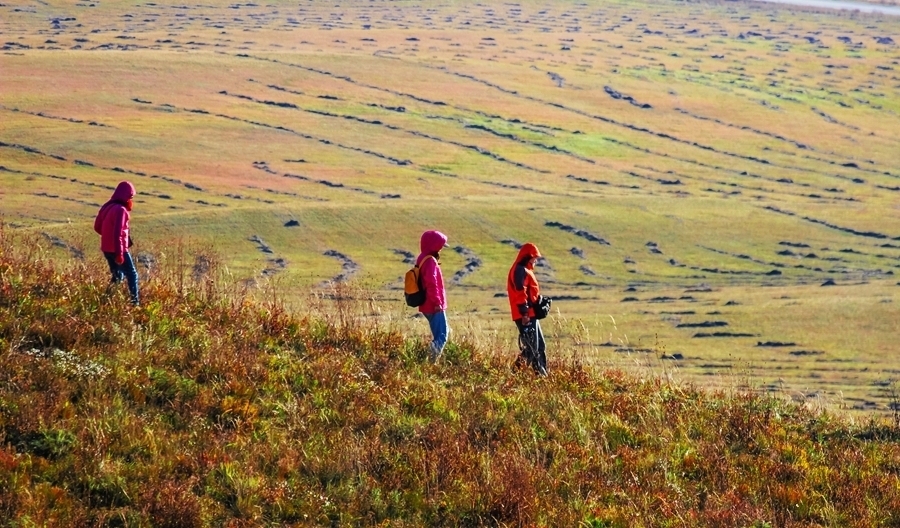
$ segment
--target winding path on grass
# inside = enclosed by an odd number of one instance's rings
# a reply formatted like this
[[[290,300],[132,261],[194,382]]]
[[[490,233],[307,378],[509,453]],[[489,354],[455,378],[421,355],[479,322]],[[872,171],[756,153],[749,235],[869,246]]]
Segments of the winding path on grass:
[[[248,238],[249,241],[254,243],[259,251],[266,255],[266,267],[260,272],[260,276],[268,278],[286,269],[287,265],[287,262],[284,258],[276,256],[274,250],[258,235],[253,235]]]
[[[789,216],[800,218],[809,222],[817,224],[853,235],[861,237],[880,239],[900,240],[900,237],[894,237],[881,233],[873,231],[859,231],[855,229],[840,226],[821,220],[806,216],[802,216],[795,213],[770,205],[763,207],[767,210]]]
[[[349,280],[360,271],[361,268],[359,264],[354,261],[348,256],[336,250],[330,249],[323,252],[323,255],[336,259],[341,263],[342,271],[327,282],[336,283],[345,282]]]
[[[591,164],[597,164],[594,160],[556,146],[527,140],[510,133],[502,133],[481,124],[472,124],[463,119],[459,118],[435,115],[423,115],[428,119],[440,119],[454,122],[468,129],[481,131],[522,144],[557,153]],[[463,148],[480,150],[480,147],[455,142],[426,134],[381,122],[380,120],[367,120],[351,116],[301,108],[297,108],[311,113],[360,121],[365,123],[382,125],[391,130],[397,130],[445,143],[452,144]],[[400,96],[412,97],[417,101],[452,108],[465,113],[470,113],[491,119],[501,119],[510,124],[521,126],[523,122],[518,119],[506,120],[499,116],[444,103],[427,100],[389,90],[368,85],[364,87]],[[411,113],[407,108],[400,106],[390,106],[377,103],[362,103],[368,106],[403,114]],[[273,90],[296,95],[307,96],[304,92],[267,83],[266,87]],[[552,136],[552,133],[541,129],[522,126],[522,128],[531,132]],[[574,134],[575,132],[566,131],[558,127],[552,127],[553,130]],[[321,95],[317,98],[328,99],[335,98]],[[263,101],[267,104],[273,103],[279,106],[283,105],[276,102]],[[259,82],[251,78],[250,82]],[[541,126],[550,129],[544,125],[532,125]]]
[[[267,162],[263,161],[255,161],[251,164],[253,168],[280,177],[324,185],[330,188],[348,190],[370,196],[379,196],[383,198],[399,198],[400,194],[380,193],[358,187],[348,186],[342,183],[338,183],[327,180],[314,178],[292,173],[282,173],[270,168]]]
[[[214,196],[240,200],[252,199],[261,203],[272,204],[274,201],[253,197],[245,197],[231,193],[223,194],[218,194],[191,183],[169,176],[154,174],[123,168],[119,166],[108,167],[83,160],[70,160],[62,156],[44,152],[39,149],[25,145],[0,142],[0,149],[5,148],[22,150],[27,153],[77,165],[91,167],[95,169],[162,181],[172,185],[183,187],[191,191]],[[115,187],[81,180],[73,177],[30,171],[21,171],[0,165],[0,172],[14,173],[40,177],[44,177],[112,191]],[[139,190],[138,194],[142,196],[150,196],[165,200],[172,200],[171,196],[165,193]],[[223,203],[213,204],[203,199],[190,199],[186,201],[200,205],[210,205],[224,207]],[[92,206],[96,204],[86,202],[85,205]]]
[[[112,126],[95,121],[87,121],[75,118],[58,116],[48,114],[42,111],[34,112],[10,107],[0,104],[0,110],[5,110],[10,112],[26,114],[45,119],[58,120],[78,124],[84,124],[90,126],[108,128],[117,128]]]
[[[294,135],[309,140],[315,141],[325,145],[333,146],[337,148],[344,149],[376,157],[396,165],[403,166],[412,164],[411,160],[403,160],[370,150],[334,142],[328,139],[306,134],[284,126],[271,124],[212,112],[202,109],[192,109],[177,107],[167,104],[163,104],[164,107],[173,108],[192,113],[220,118],[278,131]],[[227,92],[222,95],[228,95]]]
[[[571,107],[563,104],[528,95],[521,94],[517,91],[508,89],[494,83],[480,79],[472,75],[452,71],[444,67],[426,66],[425,67],[442,71],[450,75],[476,82],[513,96],[522,98],[542,105],[556,108],[632,131],[650,135],[670,141],[725,156],[773,167],[828,176],[823,172],[803,167],[781,163],[776,163],[756,156],[741,154],[720,149],[694,141],[683,139],[668,133],[655,131],[649,128],[622,122],[612,118]],[[850,177],[834,174],[829,176],[845,179],[851,179]]]
[[[554,102],[528,96],[487,81],[482,80],[470,75],[450,71],[443,67],[425,66],[437,69],[446,73],[468,79],[480,83],[508,94],[572,112],[631,130],[645,133],[719,154],[788,170],[794,170],[812,174],[828,176],[855,183],[864,183],[861,179],[836,173],[829,174],[822,171],[794,165],[774,163],[761,158],[726,151],[652,130],[565,106]],[[368,88],[406,97],[411,97],[416,100],[439,106],[453,106],[439,101],[435,101],[369,84],[359,82],[347,76],[338,75],[328,71],[266,58],[251,57],[255,59],[274,62],[316,73]],[[808,160],[829,165],[833,167],[861,170],[875,174],[898,177],[887,171],[877,171],[861,167],[855,162],[840,162],[812,156],[803,156]],[[614,138],[603,138],[614,143],[640,150],[648,154],[719,168],[702,162],[654,152]],[[755,129],[750,130],[770,137],[791,141],[778,135]],[[843,199],[833,196],[813,194],[808,198],[819,199]],[[793,184],[793,181],[782,178],[769,178],[776,182]],[[514,136],[493,132],[498,136],[515,141]],[[522,123],[517,119],[504,119],[511,123]],[[733,171],[741,175],[749,175],[749,171]],[[473,146],[459,145],[467,149]],[[824,189],[825,192],[834,192],[829,189]],[[799,147],[800,142],[792,142]],[[539,144],[544,149],[547,145]],[[440,138],[432,138],[443,142]],[[284,91],[288,89],[277,87]]]
[[[463,246],[453,246],[453,250],[465,258],[466,262],[462,269],[456,271],[449,281],[453,284],[459,285],[464,278],[473,273],[482,266],[482,259],[473,251]]]
[[[540,169],[518,162],[513,161],[481,147],[445,139],[418,131],[405,129],[394,125],[387,124],[379,120],[370,120],[354,116],[304,108],[292,103],[256,99],[250,96],[239,94],[231,94],[223,90],[220,94],[228,95],[260,104],[301,111],[325,117],[335,118],[353,121],[363,124],[382,127],[430,140],[452,145],[481,154],[502,163],[506,163],[523,169],[547,174],[551,171]]]

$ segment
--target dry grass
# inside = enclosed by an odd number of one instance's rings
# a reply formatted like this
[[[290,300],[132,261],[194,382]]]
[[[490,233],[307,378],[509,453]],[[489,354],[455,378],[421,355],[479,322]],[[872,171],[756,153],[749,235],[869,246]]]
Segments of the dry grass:
[[[899,523],[900,423],[895,419],[856,423],[777,398],[743,391],[707,392],[657,376],[631,377],[618,370],[585,370],[576,351],[552,362],[552,375],[544,380],[510,368],[510,357],[482,331],[458,327],[440,365],[426,363],[424,341],[399,331],[365,289],[343,285],[310,301],[301,312],[286,311],[276,287],[256,294],[223,278],[215,256],[177,246],[144,283],[143,306],[131,308],[123,292],[105,296],[105,272],[96,266],[55,261],[41,240],[22,237],[0,228],[0,517],[2,526],[311,526],[315,525],[470,526],[764,526],[892,526]],[[189,270],[198,254],[212,264],[206,276],[193,280]]]

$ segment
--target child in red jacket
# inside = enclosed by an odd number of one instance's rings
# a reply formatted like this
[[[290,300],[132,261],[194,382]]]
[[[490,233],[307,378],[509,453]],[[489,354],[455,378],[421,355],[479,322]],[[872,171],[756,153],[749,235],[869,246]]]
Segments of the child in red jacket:
[[[94,229],[101,237],[101,249],[108,263],[112,275],[110,286],[126,279],[131,296],[133,305],[139,305],[138,275],[130,253],[131,239],[129,231],[130,212],[132,208],[135,189],[129,181],[122,181],[118,185],[109,201],[104,204],[99,211],[95,220]]]
[[[416,265],[419,266],[421,283],[426,293],[425,302],[419,307],[419,311],[428,320],[433,339],[430,345],[429,358],[431,362],[435,362],[440,356],[447,341],[449,331],[446,316],[447,302],[441,269],[439,264],[440,252],[447,242],[447,236],[438,231],[430,230],[423,233],[420,240],[420,248],[421,252],[416,259]]]

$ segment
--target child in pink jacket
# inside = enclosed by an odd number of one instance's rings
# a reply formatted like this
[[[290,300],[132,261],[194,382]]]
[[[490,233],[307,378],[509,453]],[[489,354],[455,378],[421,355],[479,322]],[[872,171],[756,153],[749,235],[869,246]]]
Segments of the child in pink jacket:
[[[416,259],[416,265],[419,266],[421,284],[425,290],[426,296],[425,302],[419,307],[419,311],[428,320],[433,339],[430,345],[429,358],[431,362],[435,362],[441,355],[448,338],[448,327],[446,315],[447,303],[443,278],[439,263],[440,252],[447,243],[448,237],[439,231],[431,230],[422,233],[420,241],[420,248],[421,252]]]
[[[99,211],[95,220],[94,229],[101,237],[101,249],[108,263],[112,275],[110,286],[126,279],[134,306],[139,304],[138,275],[130,253],[131,239],[129,231],[130,212],[132,208],[135,189],[129,181],[122,181],[118,185],[109,201],[104,204]]]

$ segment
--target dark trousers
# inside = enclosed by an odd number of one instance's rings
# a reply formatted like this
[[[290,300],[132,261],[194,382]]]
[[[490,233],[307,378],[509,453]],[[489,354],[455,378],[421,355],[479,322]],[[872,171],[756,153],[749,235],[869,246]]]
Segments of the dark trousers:
[[[107,261],[111,272],[111,286],[120,282],[125,278],[131,295],[133,305],[139,305],[139,300],[138,274],[131,256],[129,252],[124,252],[124,260],[122,264],[115,263],[115,253],[104,252]]]
[[[538,374],[547,375],[546,356],[546,345],[542,330],[538,320],[534,319],[530,320],[528,325],[522,325],[522,319],[515,320],[519,333],[519,343],[521,355],[519,361],[524,361],[534,369]]]

